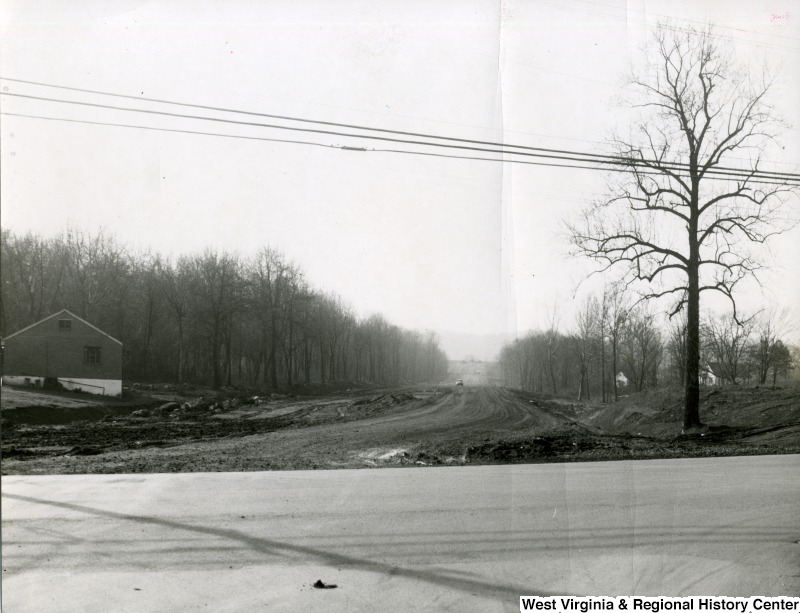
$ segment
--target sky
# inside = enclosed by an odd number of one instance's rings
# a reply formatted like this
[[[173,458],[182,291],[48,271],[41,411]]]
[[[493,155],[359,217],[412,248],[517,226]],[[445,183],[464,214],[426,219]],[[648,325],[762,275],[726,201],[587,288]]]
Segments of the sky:
[[[133,249],[150,249],[171,256],[213,248],[251,254],[264,245],[279,249],[304,270],[312,286],[339,294],[361,316],[379,312],[403,327],[476,337],[512,338],[556,319],[562,328],[570,328],[576,304],[602,284],[597,276],[585,280],[595,265],[570,255],[565,226],[606,185],[601,172],[337,148],[343,146],[423,151],[419,146],[83,106],[2,95],[2,112],[240,136],[233,138],[0,115],[3,228],[54,236],[69,227],[95,232],[102,228]],[[367,0],[311,1],[1,1],[0,77],[283,116],[549,148],[605,153],[611,132],[629,130],[627,74],[638,65],[655,22],[670,17],[680,28],[711,23],[742,65],[780,70],[772,101],[789,124],[780,147],[769,153],[770,168],[800,173],[800,2],[790,1],[442,0],[376,2]],[[793,228],[760,253],[769,270],[740,296],[746,311],[777,304],[793,310],[800,339],[800,228]],[[163,105],[2,80],[2,92],[258,123],[316,128],[320,125]],[[478,357],[490,358],[492,350],[479,342]],[[301,140],[312,145],[253,139]],[[467,352],[463,337],[453,351]]]

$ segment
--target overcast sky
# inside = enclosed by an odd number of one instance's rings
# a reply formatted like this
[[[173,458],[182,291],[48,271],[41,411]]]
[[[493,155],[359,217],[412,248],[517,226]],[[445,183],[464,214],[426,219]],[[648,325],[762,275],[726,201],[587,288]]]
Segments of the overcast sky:
[[[756,67],[765,61],[782,72],[772,100],[792,127],[769,158],[775,170],[800,171],[800,4],[796,1],[706,0],[658,2],[565,0],[283,1],[2,1],[0,73],[4,77],[188,103],[408,131],[601,153],[612,130],[627,130],[625,79],[658,19],[671,18],[682,28],[712,22],[721,39],[734,45],[737,61]],[[571,325],[571,305],[597,286],[597,280],[579,285],[592,265],[569,257],[564,225],[605,185],[602,173],[283,143],[3,116],[2,120],[2,225],[14,231],[54,235],[69,226],[94,231],[102,227],[130,246],[175,255],[213,247],[249,254],[265,244],[279,249],[302,267],[313,286],[338,293],[362,315],[379,312],[405,327],[476,334],[515,333],[543,325],[554,308],[565,327]],[[415,150],[419,147],[128,112],[2,96],[3,112],[361,147]],[[800,229],[795,229],[776,240],[763,259],[774,268],[742,298],[750,311],[772,303],[793,308],[800,323]],[[287,125],[267,119],[144,103],[3,81],[3,92]]]

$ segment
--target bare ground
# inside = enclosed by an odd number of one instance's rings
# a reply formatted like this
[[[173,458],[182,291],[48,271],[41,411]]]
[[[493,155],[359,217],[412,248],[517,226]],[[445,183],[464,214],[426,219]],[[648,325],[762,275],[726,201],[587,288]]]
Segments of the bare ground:
[[[702,416],[710,427],[705,433],[681,435],[681,391],[663,390],[623,398],[616,404],[581,403],[497,387],[467,385],[380,389],[328,389],[319,395],[247,397],[236,392],[157,386],[144,390],[129,400],[102,402],[90,398],[4,389],[2,395],[2,473],[7,474],[174,472],[483,464],[790,453],[800,453],[800,389],[717,388],[704,390]]]

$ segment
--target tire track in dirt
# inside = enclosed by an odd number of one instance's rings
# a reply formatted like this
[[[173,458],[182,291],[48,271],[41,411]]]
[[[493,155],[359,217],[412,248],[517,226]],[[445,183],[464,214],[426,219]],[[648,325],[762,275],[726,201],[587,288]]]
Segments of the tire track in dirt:
[[[83,445],[89,445],[94,427],[120,435],[128,428],[136,428],[126,438],[156,440],[160,444],[142,445],[133,450],[130,445],[116,445],[98,449],[93,457],[54,457],[25,460],[25,472],[169,472],[203,470],[245,470],[383,465],[388,462],[415,462],[415,453],[462,457],[468,445],[520,434],[539,436],[551,430],[564,428],[572,423],[567,418],[521,398],[503,388],[469,386],[428,390],[394,389],[373,397],[342,398],[323,401],[286,401],[274,406],[242,408],[215,417],[174,422],[139,423],[134,420],[112,424],[106,423],[75,426],[75,433],[90,436]],[[28,445],[36,445],[32,438]]]
[[[382,415],[358,422],[362,427],[380,430],[392,424],[408,434],[440,432],[445,433],[463,433],[492,432],[525,428],[549,429],[567,426],[572,422],[563,416],[548,411],[537,405],[525,403],[503,388],[493,387],[464,387],[449,393],[431,405],[418,407],[411,411],[396,415]]]
[[[629,416],[624,424],[612,427],[602,421],[586,422],[594,407],[501,387],[455,386],[372,388],[324,397],[295,397],[280,395],[254,402],[228,401],[206,407],[195,406],[166,413],[159,407],[144,416],[110,414],[105,407],[90,421],[39,419],[14,422],[3,415],[3,474],[132,473],[281,470],[429,464],[516,463],[548,461],[584,461],[668,457],[698,457],[751,454],[798,453],[797,390],[737,389],[710,390],[705,396],[705,414],[726,420],[703,435],[680,435],[679,396],[661,391],[605,407],[610,420],[627,410]]]
[[[525,402],[503,388],[489,387],[466,387],[447,392],[441,397],[411,402],[363,419],[341,423],[335,423],[288,431],[277,431],[267,435],[272,445],[280,445],[290,455],[301,445],[305,451],[316,449],[324,455],[340,455],[345,451],[352,453],[363,451],[373,458],[383,450],[399,450],[438,445],[480,440],[487,436],[501,436],[525,431],[533,435],[540,435],[552,430],[562,429],[573,424],[571,420],[536,405]]]

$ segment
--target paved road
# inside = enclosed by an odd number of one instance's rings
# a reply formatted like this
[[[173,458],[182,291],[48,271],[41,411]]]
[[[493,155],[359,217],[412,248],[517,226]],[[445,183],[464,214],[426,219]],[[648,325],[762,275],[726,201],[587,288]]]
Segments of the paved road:
[[[4,611],[248,611],[516,611],[520,594],[754,595],[800,595],[800,456],[515,466],[204,474],[6,477],[2,478],[3,594]],[[310,587],[318,579],[339,587],[322,591]]]

